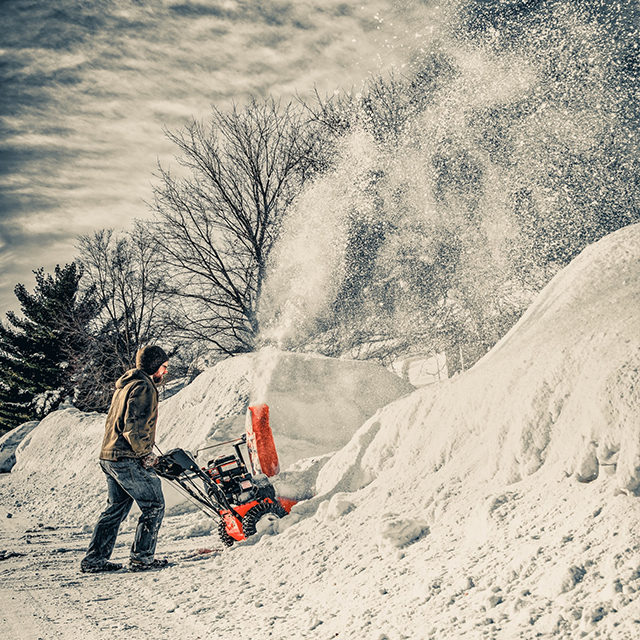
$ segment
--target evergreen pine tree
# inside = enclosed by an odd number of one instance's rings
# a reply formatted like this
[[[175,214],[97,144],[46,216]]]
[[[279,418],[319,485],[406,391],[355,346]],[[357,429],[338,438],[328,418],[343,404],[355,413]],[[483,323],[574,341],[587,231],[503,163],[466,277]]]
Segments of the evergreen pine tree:
[[[0,323],[0,431],[7,431],[28,420],[40,419],[50,411],[55,409],[69,392],[72,373],[69,367],[69,355],[81,349],[75,329],[79,324],[87,324],[95,314],[96,306],[93,290],[79,296],[79,284],[83,271],[73,262],[62,268],[56,266],[54,275],[46,274],[42,268],[34,271],[36,283],[33,293],[28,292],[24,285],[18,284],[15,288],[15,294],[21,306],[22,318],[12,312],[7,313],[8,324]]]

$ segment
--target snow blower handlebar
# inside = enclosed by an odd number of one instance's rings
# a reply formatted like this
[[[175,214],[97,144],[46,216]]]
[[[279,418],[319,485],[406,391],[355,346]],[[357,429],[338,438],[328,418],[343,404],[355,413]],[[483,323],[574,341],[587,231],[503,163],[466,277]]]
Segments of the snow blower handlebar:
[[[154,469],[158,475],[172,482],[180,492],[216,519],[220,519],[220,509],[227,510],[231,508],[225,495],[211,479],[198,465],[191,454],[182,449],[176,448],[159,457]],[[201,480],[202,484],[195,483],[196,478]]]
[[[220,447],[224,445],[233,444],[236,451],[239,455],[239,446],[242,444],[246,444],[247,436],[244,434],[238,438],[201,448],[196,451],[196,457],[203,451]]]

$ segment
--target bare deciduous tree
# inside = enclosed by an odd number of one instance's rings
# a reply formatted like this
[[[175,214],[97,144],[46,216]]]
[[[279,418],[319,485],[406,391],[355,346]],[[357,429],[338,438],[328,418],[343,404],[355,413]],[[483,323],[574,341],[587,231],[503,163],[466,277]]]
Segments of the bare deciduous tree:
[[[163,317],[166,300],[165,287],[165,271],[158,261],[157,244],[144,225],[136,224],[132,232],[116,236],[112,230],[102,230],[79,238],[79,261],[84,269],[86,285],[94,290],[101,311],[89,326],[71,328],[83,332],[84,351],[74,354],[73,368],[77,373],[77,403],[85,409],[103,409],[108,405],[114,380],[126,370],[135,366],[136,351],[141,347],[166,337]]]
[[[392,69],[387,75],[373,74],[366,79],[357,91],[353,88],[349,91],[338,92],[323,98],[316,89],[315,96],[316,104],[312,107],[307,107],[312,119],[320,123],[329,135],[338,138],[358,126],[372,134],[378,143],[397,144],[408,126],[425,108],[431,102],[434,91],[448,78],[454,73],[452,64],[444,55],[434,54],[424,61],[418,73],[406,75]]]
[[[175,297],[171,325],[184,337],[208,342],[218,354],[227,355],[251,351],[259,329],[256,307],[262,288],[268,256],[278,235],[284,215],[306,181],[323,167],[317,128],[304,117],[302,110],[291,104],[282,107],[271,99],[260,101],[254,99],[244,108],[235,106],[227,113],[215,108],[209,126],[193,121],[179,132],[166,134],[182,153],[177,162],[191,174],[186,178],[176,178],[160,166],[160,184],[155,187],[152,208],[155,213],[154,235],[161,249],[165,266],[171,274],[172,286],[166,289]]]

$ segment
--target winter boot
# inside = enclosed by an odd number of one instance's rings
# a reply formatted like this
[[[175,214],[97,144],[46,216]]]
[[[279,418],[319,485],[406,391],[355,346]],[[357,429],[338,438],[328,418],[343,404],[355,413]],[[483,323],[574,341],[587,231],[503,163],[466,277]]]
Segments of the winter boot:
[[[149,563],[145,563],[138,561],[131,560],[129,564],[129,571],[136,572],[158,569],[161,569],[168,566],[168,559],[155,559]]]
[[[83,573],[89,573],[110,572],[117,571],[122,569],[123,565],[119,563],[109,562],[111,561],[106,561],[100,564],[94,564],[88,563],[83,560],[80,566],[80,571]]]

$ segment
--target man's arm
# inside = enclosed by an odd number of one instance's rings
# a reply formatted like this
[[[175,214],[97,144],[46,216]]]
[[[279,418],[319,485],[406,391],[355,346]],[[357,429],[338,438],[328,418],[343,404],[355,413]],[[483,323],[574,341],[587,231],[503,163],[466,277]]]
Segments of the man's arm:
[[[153,444],[154,444],[149,419],[151,415],[153,403],[153,391],[147,384],[138,384],[131,390],[127,402],[127,406],[124,418],[124,424],[123,435],[130,445],[136,456],[141,458],[152,452]]]

